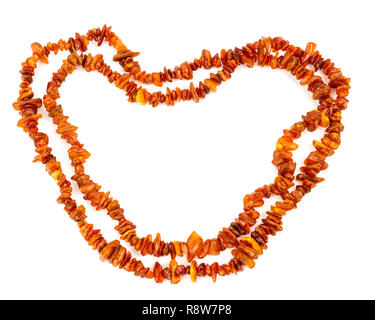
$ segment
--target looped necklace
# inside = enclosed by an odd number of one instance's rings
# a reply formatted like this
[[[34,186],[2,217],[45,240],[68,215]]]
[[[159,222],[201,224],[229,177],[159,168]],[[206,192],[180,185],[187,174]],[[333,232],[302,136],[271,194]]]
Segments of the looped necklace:
[[[213,55],[207,50],[203,50],[200,57],[170,69],[164,67],[163,71],[148,73],[142,70],[135,58],[139,53],[129,50],[112,30],[104,24],[104,28],[95,28],[82,35],[77,33],[66,41],[62,40],[44,45],[37,43],[31,44],[32,56],[22,63],[19,97],[12,107],[22,115],[18,123],[34,142],[37,154],[34,161],[43,163],[50,176],[57,181],[60,192],[57,202],[63,205],[70,218],[76,222],[83,237],[93,249],[98,251],[101,259],[143,278],[154,279],[158,284],[165,279],[176,285],[184,275],[188,274],[194,283],[198,276],[210,276],[215,283],[217,275],[224,276],[241,271],[246,267],[253,268],[256,260],[267,247],[269,237],[282,230],[282,217],[297,206],[303,196],[324,179],[318,176],[319,172],[327,168],[326,158],[332,155],[340,144],[340,135],[344,128],[341,122],[341,111],[347,108],[350,81],[330,59],[324,59],[316,49],[316,44],[309,42],[304,50],[279,37],[272,38],[268,37],[242,47],[222,51]],[[116,199],[110,196],[110,192],[101,191],[101,187],[85,172],[84,165],[90,154],[78,140],[77,127],[70,123],[61,106],[57,101],[60,97],[59,89],[69,74],[78,69],[99,72],[118,88],[125,91],[129,101],[155,107],[162,103],[172,107],[176,102],[192,100],[198,102],[211,92],[215,92],[218,86],[231,78],[231,74],[242,64],[250,68],[256,65],[289,70],[294,77],[312,93],[312,98],[318,102],[318,107],[302,116],[302,120],[293,124],[277,141],[272,162],[277,169],[277,175],[273,182],[260,187],[243,198],[244,209],[230,225],[222,228],[214,239],[204,239],[195,231],[184,241],[164,242],[158,232],[153,240],[152,235],[140,236],[136,234],[136,224],[125,218],[124,210]],[[60,163],[52,153],[47,134],[38,131],[38,121],[42,116],[37,110],[43,105],[57,127],[56,131],[70,146],[68,154],[75,173],[71,178],[77,184],[85,199],[97,210],[106,210],[108,215],[117,222],[116,228],[122,240],[142,255],[165,256],[169,255],[171,259],[169,265],[164,267],[158,262],[148,268],[117,240],[107,242],[99,230],[87,222],[84,205],[78,205],[72,197],[71,183],[63,172]],[[50,53],[56,54],[60,51],[69,51],[68,55],[47,85],[46,93],[42,99],[36,98],[30,86],[38,63],[47,63]],[[307,156],[299,173],[295,175],[296,166],[291,153],[299,147],[294,141],[299,138],[304,130],[315,131],[319,126],[326,129],[321,141],[313,140],[314,151]],[[152,84],[159,87],[173,80],[192,80],[194,71],[200,68],[208,69],[217,68],[217,72],[198,84],[191,82],[188,88],[183,89],[177,88],[151,93],[140,84]],[[117,51],[112,59],[123,67],[124,73],[115,72],[105,63],[102,55],[86,53],[88,44],[93,41],[99,46],[105,41]],[[230,248],[233,257],[227,264],[209,264],[196,262],[208,255],[217,255]],[[258,210],[272,194],[279,198],[261,220]],[[175,256],[186,257],[187,264],[179,265]],[[327,81],[315,73],[322,71]]]

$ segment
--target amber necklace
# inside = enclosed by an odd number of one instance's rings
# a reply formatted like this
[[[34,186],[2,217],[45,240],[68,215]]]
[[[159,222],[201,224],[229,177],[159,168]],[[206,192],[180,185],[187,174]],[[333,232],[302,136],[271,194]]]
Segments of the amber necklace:
[[[107,260],[114,266],[132,272],[137,276],[153,279],[158,283],[166,279],[178,284],[182,275],[189,274],[194,283],[198,276],[210,276],[215,282],[217,275],[223,276],[242,271],[244,266],[253,268],[258,257],[266,249],[269,236],[282,230],[282,217],[290,210],[294,209],[303,196],[324,179],[316,176],[329,165],[324,161],[340,146],[340,135],[344,128],[341,122],[341,111],[347,108],[350,79],[345,77],[330,59],[324,59],[316,49],[316,44],[308,43],[305,50],[292,45],[282,38],[264,38],[240,48],[223,50],[212,56],[208,50],[202,50],[202,56],[173,68],[151,73],[143,72],[135,58],[139,53],[129,50],[109,27],[91,29],[84,35],[77,34],[72,38],[43,46],[37,42],[31,45],[33,54],[22,64],[19,96],[13,106],[22,116],[18,123],[34,142],[38,154],[34,160],[44,164],[48,173],[56,180],[61,192],[57,200],[77,224],[83,237],[91,247],[99,252],[102,260]],[[164,242],[158,232],[153,240],[152,235],[140,236],[136,235],[136,226],[124,216],[124,210],[117,201],[106,192],[85,173],[84,165],[90,154],[78,140],[77,127],[70,123],[58,101],[59,89],[69,74],[79,68],[89,71],[97,71],[105,76],[120,89],[125,91],[129,101],[156,106],[162,103],[171,106],[180,101],[192,100],[198,102],[228,79],[240,64],[252,68],[255,64],[287,70],[312,93],[313,99],[318,101],[318,107],[302,117],[302,121],[293,124],[277,141],[272,162],[276,167],[278,174],[272,183],[265,185],[244,196],[244,211],[227,227],[222,228],[215,239],[204,240],[194,231],[186,241]],[[86,221],[85,208],[72,199],[72,187],[48,144],[48,136],[38,130],[38,120],[43,116],[37,111],[43,104],[57,128],[56,132],[71,146],[68,151],[75,173],[72,179],[76,182],[84,196],[96,210],[106,210],[108,215],[117,222],[115,229],[120,233],[120,237],[143,256],[149,254],[157,257],[171,255],[169,266],[164,267],[157,261],[151,269],[145,266],[116,240],[107,243],[100,231]],[[38,63],[48,63],[48,55],[66,50],[69,54],[48,84],[43,99],[35,98],[30,86]],[[308,155],[299,173],[295,176],[296,165],[291,153],[299,147],[294,141],[299,138],[304,130],[313,131],[319,126],[326,129],[322,141],[313,141],[314,151]],[[139,84],[151,84],[162,87],[164,83],[179,79],[192,80],[194,71],[200,68],[219,70],[197,85],[191,82],[189,88],[183,89],[178,88],[150,93]],[[114,71],[105,63],[101,54],[94,56],[86,53],[88,43],[94,40],[99,46],[105,41],[117,51],[113,59],[123,67],[124,73]],[[229,247],[233,257],[227,264],[198,264],[197,260],[210,255],[218,255]],[[265,199],[272,195],[279,197],[262,220],[256,208],[262,207]],[[186,257],[188,265],[178,265],[175,256]],[[327,85],[317,71],[322,71],[327,78]]]

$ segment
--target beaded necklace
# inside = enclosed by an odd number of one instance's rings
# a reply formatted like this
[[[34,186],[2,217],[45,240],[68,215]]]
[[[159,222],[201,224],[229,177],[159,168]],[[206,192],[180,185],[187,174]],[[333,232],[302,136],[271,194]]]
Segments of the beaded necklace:
[[[324,161],[340,146],[340,135],[344,128],[341,122],[341,111],[347,108],[350,79],[345,77],[330,59],[324,59],[316,49],[316,44],[309,42],[304,50],[292,45],[281,37],[263,38],[242,48],[224,49],[212,56],[208,50],[203,50],[200,57],[170,69],[164,68],[162,72],[146,73],[134,59],[139,53],[129,50],[112,30],[104,24],[104,28],[95,28],[82,35],[77,33],[66,41],[60,40],[56,43],[48,43],[44,46],[38,43],[31,44],[32,56],[22,63],[19,97],[12,105],[22,116],[18,123],[34,142],[37,154],[33,162],[43,162],[51,177],[57,181],[60,192],[57,202],[63,205],[70,218],[76,222],[83,237],[93,249],[98,251],[101,259],[143,278],[154,279],[158,284],[165,279],[176,285],[183,276],[189,274],[192,281],[196,281],[198,276],[210,276],[215,283],[217,275],[223,276],[242,271],[244,267],[253,268],[256,260],[267,247],[269,237],[282,230],[282,217],[297,206],[303,196],[324,179],[316,176],[329,165]],[[59,89],[69,74],[80,68],[88,72],[96,71],[107,77],[108,81],[127,93],[128,101],[155,107],[162,103],[172,107],[176,102],[192,100],[198,102],[211,92],[215,92],[218,86],[229,79],[238,66],[244,65],[250,68],[256,65],[289,70],[294,77],[312,93],[313,99],[318,101],[318,107],[302,116],[302,121],[293,124],[277,141],[272,162],[277,169],[277,175],[272,183],[265,185],[244,196],[244,209],[229,226],[222,228],[214,239],[204,239],[195,231],[184,241],[164,242],[158,232],[153,240],[152,235],[140,236],[136,234],[136,224],[125,218],[124,211],[118,201],[91,179],[85,171],[84,165],[90,154],[78,140],[77,127],[70,123],[61,106],[57,101],[60,97]],[[37,110],[43,105],[57,127],[56,131],[70,146],[68,154],[75,172],[71,179],[76,182],[85,199],[97,210],[106,210],[108,215],[118,223],[115,227],[121,238],[143,256],[150,255],[157,257],[170,255],[169,266],[164,267],[157,261],[152,268],[144,266],[140,259],[135,258],[117,239],[107,243],[100,231],[86,221],[85,208],[72,199],[72,186],[48,144],[48,136],[38,130],[38,121],[42,116]],[[48,55],[68,50],[68,55],[49,83],[43,99],[35,98],[30,86],[38,63],[48,63]],[[326,129],[321,141],[313,140],[314,151],[307,156],[299,173],[295,175],[296,166],[291,153],[299,147],[295,142],[304,130],[315,131],[319,126]],[[191,80],[195,71],[200,68],[218,70],[196,86],[192,81],[187,89],[178,88],[150,93],[140,84],[152,84],[159,87],[174,80]],[[114,72],[105,62],[102,55],[86,53],[88,44],[93,41],[99,46],[105,41],[117,51],[112,60],[122,65],[123,73]],[[230,248],[233,257],[227,264],[209,264],[196,262],[208,255],[217,255]],[[280,198],[270,208],[262,220],[258,211],[272,194]],[[179,266],[175,256],[185,256],[188,264]],[[321,71],[328,78],[327,85],[317,71]]]

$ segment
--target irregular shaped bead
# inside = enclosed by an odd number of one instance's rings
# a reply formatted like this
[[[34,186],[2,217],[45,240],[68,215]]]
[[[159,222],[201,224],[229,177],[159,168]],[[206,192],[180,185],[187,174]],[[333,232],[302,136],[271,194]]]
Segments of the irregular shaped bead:
[[[147,104],[146,103],[145,93],[143,89],[139,88],[137,92],[136,99],[137,102],[142,104],[143,105]]]
[[[160,74],[158,73],[152,73],[152,83],[157,86],[161,87],[163,85]]]
[[[220,248],[218,243],[216,239],[212,240],[210,242],[209,254],[212,255],[219,255],[220,253]]]
[[[210,245],[210,240],[205,240],[203,244],[202,245],[200,252],[198,253],[198,257],[201,259],[205,257],[209,253]]]
[[[169,265],[171,273],[171,279],[170,279],[172,284],[176,284],[180,282],[180,277],[177,273],[176,271],[178,266],[178,264],[175,259],[172,259]]]
[[[307,130],[311,132],[316,130],[321,120],[321,114],[318,110],[314,110],[312,111],[307,113],[306,116],[302,116],[302,118],[304,122],[306,125]]]
[[[197,278],[197,269],[198,271],[197,263],[194,259],[191,263],[190,268],[190,274],[191,280],[192,282],[196,282]]]
[[[259,207],[263,206],[264,202],[262,198],[263,198],[262,194],[260,193],[253,193],[251,194],[247,194],[244,198],[243,200],[244,204],[244,210],[249,209],[255,207]]]
[[[203,67],[206,69],[210,69],[212,65],[211,55],[209,51],[207,50],[203,50],[202,53],[202,57],[201,59],[203,63]]]
[[[160,256],[160,252],[161,242],[160,233],[157,233],[155,237],[153,246],[154,250],[153,249],[153,254],[155,257],[159,257]]]
[[[223,228],[222,231],[219,232],[219,236],[217,237],[221,237],[223,239],[223,243],[224,241],[226,247],[230,248],[236,246],[238,243],[236,236],[228,229],[227,228]]]
[[[118,240],[114,240],[106,245],[102,250],[100,254],[100,259],[103,261],[108,260],[111,256],[115,249],[120,243]]]
[[[277,142],[276,149],[278,150],[293,151],[297,149],[299,145],[291,141],[284,136],[280,138],[279,138]]]
[[[212,264],[211,267],[211,277],[214,283],[216,282],[218,270],[219,268],[219,266],[217,262],[216,262]]]
[[[251,269],[255,266],[255,262],[251,258],[249,254],[242,250],[238,249],[233,249],[232,252],[233,257],[239,260],[240,261],[249,268]]]
[[[154,268],[153,270],[154,278],[156,283],[160,283],[163,282],[164,279],[162,273],[163,269],[159,262],[155,262]]]
[[[191,81],[190,86],[190,93],[193,101],[197,103],[199,102],[199,97],[195,88],[194,84]]]
[[[197,256],[201,249],[203,244],[203,241],[201,237],[194,231],[189,237],[187,240],[187,244],[188,252],[187,258],[188,262],[190,262]]]
[[[245,245],[248,249],[259,255],[262,255],[263,253],[263,251],[257,242],[251,237],[243,237],[240,242]]]
[[[207,87],[213,92],[216,92],[216,89],[219,83],[218,83],[215,81],[211,79],[204,79],[204,82]]]

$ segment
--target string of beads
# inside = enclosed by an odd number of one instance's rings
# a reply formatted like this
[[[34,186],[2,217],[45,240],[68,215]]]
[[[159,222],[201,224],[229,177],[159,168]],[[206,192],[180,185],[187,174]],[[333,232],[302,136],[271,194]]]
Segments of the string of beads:
[[[327,168],[326,158],[332,155],[341,143],[340,135],[344,128],[341,122],[341,112],[347,107],[350,82],[330,59],[324,59],[316,49],[316,44],[309,42],[304,50],[279,37],[272,38],[268,37],[242,47],[222,51],[213,55],[207,50],[203,50],[201,56],[171,69],[165,67],[161,72],[146,73],[134,59],[139,54],[128,49],[110,27],[90,29],[85,35],[77,34],[73,37],[43,46],[38,43],[31,44],[32,56],[22,63],[19,97],[12,107],[22,116],[18,123],[34,142],[37,155],[33,161],[43,163],[50,176],[55,179],[60,190],[57,202],[63,205],[70,218],[76,222],[83,237],[93,249],[98,251],[101,259],[143,278],[153,279],[158,283],[166,279],[175,284],[179,282],[182,276],[189,274],[194,283],[198,276],[210,276],[214,282],[218,275],[223,276],[242,271],[245,266],[253,268],[256,260],[267,247],[269,237],[282,230],[282,217],[296,206],[310,190],[325,179],[317,175]],[[243,198],[244,209],[229,226],[222,228],[214,239],[204,239],[195,231],[184,241],[164,241],[158,232],[153,240],[152,235],[137,236],[136,225],[125,217],[124,210],[117,201],[85,172],[84,165],[90,154],[78,139],[77,131],[78,127],[70,123],[58,101],[60,97],[59,90],[69,74],[81,68],[89,72],[96,71],[103,75],[118,88],[125,91],[128,101],[155,107],[162,103],[172,107],[176,102],[192,100],[198,102],[224,82],[230,79],[232,74],[241,64],[251,68],[256,65],[289,71],[312,94],[312,98],[318,102],[318,107],[303,115],[301,121],[295,123],[288,129],[283,130],[283,134],[277,141],[272,162],[277,169],[277,174],[273,182],[260,187]],[[43,105],[57,128],[56,132],[70,145],[68,154],[75,172],[71,179],[77,184],[85,199],[97,210],[106,210],[108,215],[117,223],[116,228],[120,237],[142,255],[164,256],[171,255],[170,265],[163,268],[157,261],[152,268],[147,267],[117,240],[107,242],[99,230],[87,222],[84,205],[78,205],[72,197],[71,183],[63,172],[60,163],[52,153],[47,134],[39,131],[37,122],[43,115],[37,111]],[[31,87],[37,63],[47,63],[50,53],[56,54],[60,51],[69,51],[67,57],[48,83],[44,98],[35,98]],[[295,142],[305,130],[314,131],[320,126],[326,130],[321,141],[313,140],[314,151],[309,154],[297,175],[292,152],[299,147]],[[160,87],[175,80],[191,80],[195,71],[199,69],[219,69],[208,78],[195,85],[192,81],[186,89],[175,88],[151,93],[140,84],[151,84]],[[93,41],[99,46],[105,41],[117,51],[112,60],[122,65],[123,73],[113,71],[100,54],[93,56],[87,52],[87,45]],[[229,248],[233,257],[227,264],[209,264],[196,262],[208,255],[217,255]],[[260,220],[259,208],[264,205],[264,200],[273,195],[279,198],[266,213],[266,217]],[[175,256],[186,256],[187,265],[178,265]],[[321,70],[327,80],[318,75]]]

